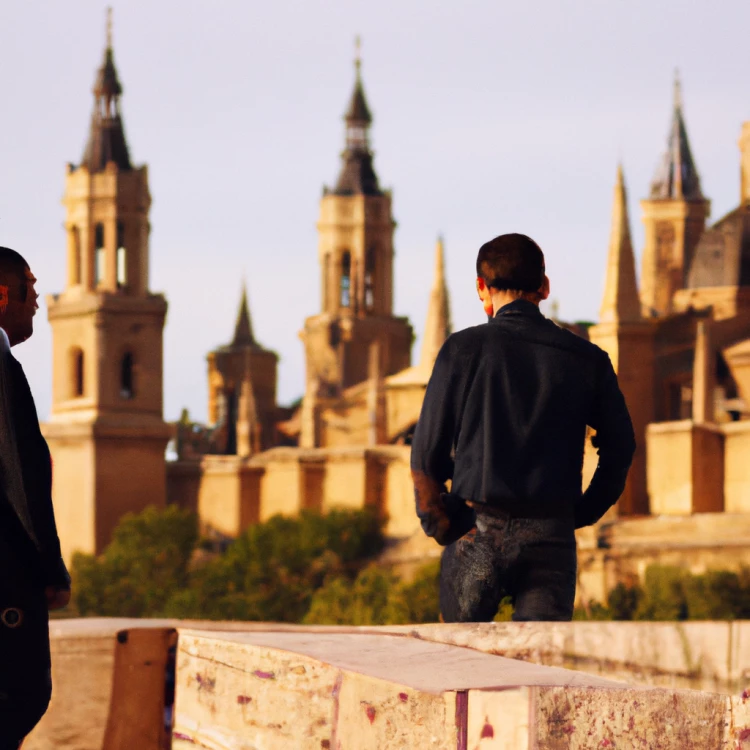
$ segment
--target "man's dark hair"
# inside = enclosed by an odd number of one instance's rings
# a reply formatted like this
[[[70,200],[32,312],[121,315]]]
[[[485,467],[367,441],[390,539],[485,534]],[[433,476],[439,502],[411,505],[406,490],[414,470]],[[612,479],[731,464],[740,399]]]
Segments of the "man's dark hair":
[[[7,276],[15,274],[23,279],[25,269],[29,267],[27,262],[19,253],[12,249],[0,246],[0,274]]]
[[[544,282],[545,268],[544,255],[539,246],[526,235],[513,233],[499,236],[484,244],[479,251],[476,264],[477,277],[483,279],[488,287],[497,291],[537,292]]]
[[[12,292],[11,296],[24,302],[27,294],[27,287],[25,277],[25,270],[29,267],[27,262],[19,253],[12,249],[0,246],[0,283],[9,286],[17,288],[20,293]]]

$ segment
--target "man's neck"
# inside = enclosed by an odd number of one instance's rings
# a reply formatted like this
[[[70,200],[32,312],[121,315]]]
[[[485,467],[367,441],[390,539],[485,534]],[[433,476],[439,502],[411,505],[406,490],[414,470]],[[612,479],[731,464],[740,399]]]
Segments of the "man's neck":
[[[492,295],[493,313],[496,315],[499,310],[506,305],[519,300],[524,300],[538,306],[539,302],[535,299],[535,295],[527,294],[518,295],[509,293],[505,291],[497,291]]]

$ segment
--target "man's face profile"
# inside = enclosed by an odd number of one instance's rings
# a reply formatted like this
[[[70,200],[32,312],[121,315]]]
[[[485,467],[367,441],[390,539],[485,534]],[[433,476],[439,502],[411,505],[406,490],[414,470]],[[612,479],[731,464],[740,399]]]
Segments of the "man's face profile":
[[[27,266],[24,270],[24,278],[21,289],[23,305],[19,325],[21,332],[28,331],[23,340],[25,340],[33,334],[33,318],[38,308],[37,300],[39,296],[35,288],[36,278]]]
[[[30,338],[33,333],[33,318],[38,308],[37,300],[39,296],[35,288],[36,278],[27,266],[21,276],[14,279],[12,283],[0,286],[0,324],[6,332],[12,346],[25,341]]]

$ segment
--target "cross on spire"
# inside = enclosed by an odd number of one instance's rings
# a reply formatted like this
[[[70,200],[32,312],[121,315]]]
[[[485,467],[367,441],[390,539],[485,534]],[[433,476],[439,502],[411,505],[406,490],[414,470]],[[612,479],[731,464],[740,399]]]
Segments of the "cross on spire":
[[[677,110],[682,108],[682,97],[681,82],[680,78],[679,69],[675,68],[674,74],[673,93],[673,101],[674,109]]]
[[[112,49],[112,16],[113,14],[111,6],[108,6],[106,12],[106,43],[107,49]]]

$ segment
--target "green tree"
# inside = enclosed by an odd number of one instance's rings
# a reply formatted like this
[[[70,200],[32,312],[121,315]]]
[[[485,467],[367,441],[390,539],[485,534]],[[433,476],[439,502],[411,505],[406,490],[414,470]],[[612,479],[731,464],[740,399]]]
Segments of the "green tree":
[[[308,624],[366,625],[411,624],[439,621],[439,591],[438,587],[439,561],[422,566],[411,581],[403,581],[390,569],[373,565],[368,566],[353,580],[345,576],[336,576],[329,579],[313,596],[310,608],[303,621]]]
[[[387,569],[373,565],[363,570],[354,581],[342,576],[333,577],[313,595],[309,610],[302,621],[306,624],[373,625],[399,624],[407,621],[406,608],[398,590],[399,582],[397,576]]]
[[[90,615],[140,617],[161,614],[165,604],[175,590],[187,585],[190,559],[197,540],[197,520],[194,514],[172,506],[162,511],[151,507],[138,514],[125,515],[114,532],[112,541],[100,557],[77,552],[72,562],[74,608],[83,616]]]
[[[382,550],[384,542],[381,519],[372,511],[336,510],[324,515],[306,510],[297,518],[276,516],[263,523],[251,527],[230,546],[224,554],[194,571],[190,580],[189,591],[178,591],[166,605],[166,614],[177,617],[201,617],[209,619],[231,619],[300,622],[308,610],[314,593],[327,579],[340,575],[351,577]]]

